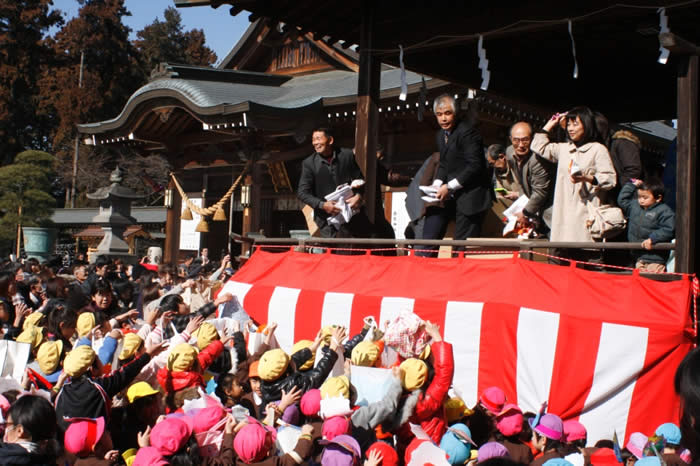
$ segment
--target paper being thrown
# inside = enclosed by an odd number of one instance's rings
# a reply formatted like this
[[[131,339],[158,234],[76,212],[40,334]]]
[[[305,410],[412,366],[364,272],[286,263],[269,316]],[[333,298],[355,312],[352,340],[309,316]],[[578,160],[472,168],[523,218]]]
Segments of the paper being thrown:
[[[424,193],[424,194],[421,198],[424,202],[429,203],[436,203],[441,201],[436,197],[439,186],[433,185],[429,185],[427,186],[419,186],[420,191]]]

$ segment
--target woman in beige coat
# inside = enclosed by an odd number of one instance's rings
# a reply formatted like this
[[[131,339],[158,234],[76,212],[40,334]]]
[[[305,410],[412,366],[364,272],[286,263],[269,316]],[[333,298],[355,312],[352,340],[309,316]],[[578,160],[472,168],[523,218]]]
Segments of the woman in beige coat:
[[[592,111],[585,107],[577,107],[567,113],[554,115],[543,128],[547,133],[561,123],[565,122],[569,140],[564,143],[552,143],[546,133],[538,133],[534,136],[531,148],[545,158],[557,164],[557,173],[552,212],[551,241],[594,241],[589,231],[587,222],[589,215],[586,202],[590,201],[595,205],[603,205],[608,203],[607,192],[616,185],[616,173],[609,152],[605,146],[596,141],[596,129]]]

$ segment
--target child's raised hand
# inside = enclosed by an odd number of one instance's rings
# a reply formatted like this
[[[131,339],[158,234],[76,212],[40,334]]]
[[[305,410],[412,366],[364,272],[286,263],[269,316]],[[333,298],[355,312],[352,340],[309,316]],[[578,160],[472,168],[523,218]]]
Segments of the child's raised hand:
[[[367,459],[364,463],[364,466],[378,466],[382,461],[383,457],[380,451],[376,449],[370,452]]]
[[[143,432],[139,432],[137,435],[137,442],[139,446],[140,447],[146,447],[150,446],[150,440],[151,428],[149,425]]]

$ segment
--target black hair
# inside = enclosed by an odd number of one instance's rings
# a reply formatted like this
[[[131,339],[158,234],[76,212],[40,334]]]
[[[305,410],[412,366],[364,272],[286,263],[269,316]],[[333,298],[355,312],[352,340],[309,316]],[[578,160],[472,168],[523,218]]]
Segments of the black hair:
[[[147,270],[143,265],[139,264],[135,264],[132,266],[131,273],[131,278],[134,280],[139,280],[144,274]]]
[[[487,152],[487,156],[492,159],[497,159],[499,155],[504,154],[505,156],[506,151],[505,147],[501,144],[493,144],[489,146],[488,147]]]
[[[68,294],[66,290],[67,286],[66,281],[60,277],[56,277],[51,279],[47,282],[46,289],[46,294],[49,299],[53,299],[60,298],[62,299],[67,298]]]
[[[545,437],[545,441],[544,452],[555,450],[559,453],[562,454],[566,452],[566,447],[561,441],[552,439],[546,436],[542,435],[535,430],[534,432],[538,439],[539,438]]]
[[[27,285],[30,287],[36,285],[40,285],[41,283],[41,282],[40,278],[36,276],[32,276],[27,282]]]
[[[91,295],[93,296],[97,294],[101,294],[104,295],[112,293],[112,287],[110,283],[107,279],[103,278],[99,278],[92,284],[91,291]]]
[[[332,138],[334,137],[332,129],[328,127],[316,127],[312,132],[312,134],[318,132],[323,132],[327,138]]]
[[[574,121],[579,118],[584,128],[584,133],[582,139],[574,143],[577,145],[583,145],[592,142],[598,141],[598,132],[595,120],[595,116],[590,108],[584,106],[580,106],[572,109],[567,112],[566,119],[567,123],[570,121]]]
[[[76,312],[89,305],[91,301],[89,297],[85,293],[84,289],[79,285],[75,284],[70,287],[65,303],[66,307]]]
[[[601,439],[596,442],[594,446],[596,448],[605,448],[614,449],[614,443],[612,440],[606,439]]]
[[[59,300],[56,300],[49,304],[50,309],[47,309],[48,319],[48,323],[47,330],[57,338],[68,344],[68,348],[72,347],[69,341],[63,337],[61,330],[60,324],[64,322],[64,326],[71,327],[77,326],[78,315],[76,311],[65,306],[65,303]]]
[[[517,466],[521,464],[509,458],[503,457],[493,457],[479,463],[479,465],[488,466]]]
[[[105,266],[111,264],[111,260],[108,256],[104,255],[99,255],[96,259],[94,264],[95,268],[100,268]]]
[[[700,423],[695,422],[696,419],[700,419],[700,348],[695,348],[686,355],[676,370],[674,381],[674,389],[681,399],[681,411],[680,427],[682,435],[682,445],[690,450],[694,463],[700,458]]]
[[[101,327],[103,324],[109,320],[109,318],[105,312],[101,311],[94,311],[93,314],[94,314],[95,322],[95,326]]]
[[[159,308],[161,312],[173,311],[173,312],[177,313],[179,305],[183,303],[183,299],[180,295],[176,294],[171,294],[163,297],[163,298],[160,302]]]
[[[650,179],[642,183],[638,190],[645,190],[650,191],[655,199],[658,199],[659,197],[663,197],[665,191],[665,187],[661,181],[657,179]]]
[[[232,386],[234,381],[236,380],[234,374],[227,373],[220,376],[217,381],[217,385],[215,390],[215,394],[216,394],[225,406],[226,400],[230,398],[230,396],[226,394],[225,389],[230,389]]]
[[[482,445],[489,441],[489,439],[497,429],[493,419],[482,405],[478,403],[473,410],[473,414],[467,417],[467,424],[472,434],[472,440],[478,445]]]
[[[142,301],[145,305],[146,304],[159,298],[160,296],[160,288],[159,284],[155,283],[149,283],[151,284],[144,285],[141,291]]]
[[[42,397],[31,395],[25,395],[15,401],[10,407],[8,415],[16,425],[22,425],[23,429],[31,436],[31,441],[36,443],[55,439],[57,423],[49,420],[55,420],[56,416],[55,410],[51,403]]]
[[[133,298],[133,287],[132,283],[128,280],[124,279],[118,279],[113,282],[113,287],[114,291],[118,298],[123,299],[123,293],[130,293],[129,299]]]
[[[9,289],[11,284],[15,282],[15,272],[0,272],[0,297],[7,298],[11,300],[12,296],[9,296]]]
[[[165,458],[169,465],[174,466],[194,466],[202,463],[202,458],[199,451],[199,447],[194,436],[190,436],[185,445],[177,452],[175,454]]]
[[[597,111],[593,111],[597,135],[597,142],[609,147],[610,136],[609,121],[603,114]]]

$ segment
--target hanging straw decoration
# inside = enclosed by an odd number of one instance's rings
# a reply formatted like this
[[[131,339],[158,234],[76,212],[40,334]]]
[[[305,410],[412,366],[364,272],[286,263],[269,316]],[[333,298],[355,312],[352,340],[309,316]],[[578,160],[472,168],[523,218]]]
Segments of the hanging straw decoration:
[[[211,206],[204,208],[198,206],[191,202],[189,198],[182,188],[174,173],[171,173],[171,177],[177,190],[185,203],[186,207],[183,211],[181,218],[187,220],[187,214],[192,220],[192,212],[204,217],[209,217],[214,216],[214,220],[227,220],[223,211],[223,206],[229,199],[242,180],[244,176],[250,167],[252,162],[249,160],[241,173],[221,199]],[[206,225],[206,221],[203,217],[197,227],[196,231],[208,232],[208,225]],[[221,213],[217,213],[220,209]],[[198,230],[201,226],[202,230]]]
[[[484,91],[488,89],[489,84],[490,80],[490,72],[488,68],[489,61],[486,56],[486,51],[483,45],[483,35],[480,35],[478,39],[478,45],[477,43],[478,50],[479,64],[478,66],[481,71],[481,75],[482,81],[480,88]]]
[[[228,219],[227,218],[223,209],[224,208],[219,207],[216,211],[213,217],[214,222],[215,221],[225,221]]]
[[[208,233],[209,231],[209,226],[207,220],[206,222],[206,217],[202,216],[200,220],[195,229],[196,232],[204,233]]]
[[[572,29],[572,21],[568,19],[568,31],[570,39],[574,63],[573,78],[576,79],[578,78],[579,70],[577,59],[575,42]]]

